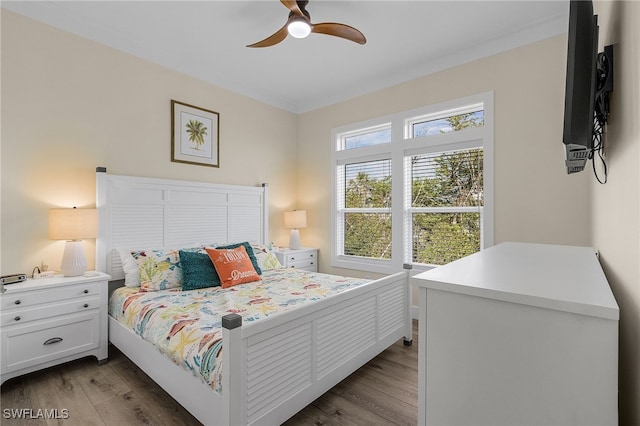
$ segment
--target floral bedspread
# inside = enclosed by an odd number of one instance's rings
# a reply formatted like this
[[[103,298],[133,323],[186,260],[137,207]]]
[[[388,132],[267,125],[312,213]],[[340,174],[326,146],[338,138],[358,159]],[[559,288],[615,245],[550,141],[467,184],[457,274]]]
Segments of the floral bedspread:
[[[259,320],[364,284],[371,280],[350,278],[291,269],[264,270],[261,281],[239,285],[225,289],[214,287],[197,290],[183,291],[178,288],[151,292],[140,292],[139,288],[121,287],[112,294],[109,304],[109,314],[144,339],[154,344],[158,350],[199,377],[217,392],[221,394],[222,340],[221,317],[230,313],[242,315],[244,323]]]

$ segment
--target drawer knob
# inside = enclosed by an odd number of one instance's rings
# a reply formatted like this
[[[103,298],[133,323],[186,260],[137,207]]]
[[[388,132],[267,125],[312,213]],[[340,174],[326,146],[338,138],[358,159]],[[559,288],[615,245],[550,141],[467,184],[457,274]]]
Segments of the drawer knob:
[[[63,338],[59,337],[55,337],[47,340],[42,344],[45,345],[49,345],[61,342],[62,340],[63,342]]]
[[[16,321],[20,321],[21,319],[21,317],[19,316],[17,316],[13,319]]]
[[[87,290],[86,288],[83,292],[84,294],[88,294],[89,292],[88,288]]]
[[[21,302],[18,298],[18,300],[16,300],[15,299],[14,304],[19,305],[21,304]]]
[[[88,308],[89,306],[90,305],[85,303],[83,306],[84,308]]]

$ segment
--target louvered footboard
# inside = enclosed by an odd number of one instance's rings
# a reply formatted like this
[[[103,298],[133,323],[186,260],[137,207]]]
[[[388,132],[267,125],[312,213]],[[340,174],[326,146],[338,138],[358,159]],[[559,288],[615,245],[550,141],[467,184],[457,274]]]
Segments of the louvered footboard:
[[[230,424],[280,424],[403,336],[406,342],[410,342],[412,332],[409,307],[409,270],[379,280],[312,305],[311,309],[289,311],[263,322],[242,324],[242,318],[234,313],[223,318],[224,370],[230,374],[225,376],[223,388],[229,392]]]

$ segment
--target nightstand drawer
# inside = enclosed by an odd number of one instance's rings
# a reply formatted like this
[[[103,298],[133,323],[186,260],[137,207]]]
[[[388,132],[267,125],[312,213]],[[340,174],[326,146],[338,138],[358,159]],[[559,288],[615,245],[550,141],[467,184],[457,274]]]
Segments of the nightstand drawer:
[[[49,290],[45,290],[30,292],[21,292],[15,295],[5,294],[1,300],[1,305],[2,310],[19,307],[28,307],[42,303],[47,303],[84,296],[98,296],[100,293],[100,287],[95,283],[91,283],[70,285],[62,288],[58,287]]]
[[[300,262],[307,262],[311,261],[315,262],[316,258],[316,251],[302,251],[294,253],[289,253],[285,254],[287,266],[289,266],[292,264]]]
[[[3,310],[0,320],[0,326],[16,325],[28,322],[56,316],[86,311],[100,308],[100,296],[90,297],[77,298],[67,302],[58,303],[47,305],[42,305],[32,308],[22,308]]]
[[[318,254],[318,249],[314,248],[305,247],[298,249],[285,249],[275,250],[274,252],[284,268],[290,268],[303,269],[308,271],[317,272],[318,268],[317,260]]]
[[[33,322],[28,325],[11,327],[2,331],[2,373],[26,368],[64,357],[68,355],[90,350],[99,346],[100,342],[100,310],[94,310],[86,313],[69,315],[50,321]]]
[[[316,264],[316,260],[314,257],[313,259],[309,259],[297,260],[288,262],[287,267],[288,268],[309,269],[313,269],[317,268]]]
[[[4,287],[4,293],[0,293],[0,383],[18,376],[86,356],[95,356],[100,363],[108,358],[108,325],[107,312],[109,275],[99,272],[89,272],[83,276],[73,277],[57,277],[42,279],[31,279]]]

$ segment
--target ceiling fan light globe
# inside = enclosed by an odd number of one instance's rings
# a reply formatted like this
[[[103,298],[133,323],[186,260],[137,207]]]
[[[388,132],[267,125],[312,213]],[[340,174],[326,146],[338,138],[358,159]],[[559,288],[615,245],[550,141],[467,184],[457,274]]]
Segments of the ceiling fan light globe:
[[[303,20],[294,20],[288,24],[287,28],[288,32],[292,37],[297,38],[304,38],[308,36],[311,32],[311,28],[309,24]]]

